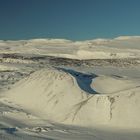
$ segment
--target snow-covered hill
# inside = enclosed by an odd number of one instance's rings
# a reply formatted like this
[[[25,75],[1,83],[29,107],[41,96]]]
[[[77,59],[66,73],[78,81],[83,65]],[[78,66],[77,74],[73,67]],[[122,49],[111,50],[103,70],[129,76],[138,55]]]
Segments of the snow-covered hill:
[[[28,77],[15,84],[12,89],[5,93],[5,98],[3,99],[16,104],[26,111],[31,112],[42,119],[46,119],[54,122],[74,125],[81,126],[93,126],[104,125],[112,127],[112,126],[124,128],[140,128],[140,123],[139,119],[140,111],[139,112],[140,104],[139,98],[140,86],[140,79],[129,80],[123,78],[100,76],[79,74],[78,72],[76,73],[66,70],[60,70],[53,68],[49,68],[38,71],[32,74]]]
[[[135,58],[140,57],[140,37],[138,36],[129,37],[131,36],[127,37],[120,37],[113,39],[97,39],[85,41],[73,41],[62,39],[33,39],[29,40],[9,41],[5,41],[1,40],[0,43],[0,53],[17,53],[21,54],[22,53],[28,55],[38,54],[39,55],[44,55],[60,57],[66,58],[77,59],[103,59],[130,58]]]
[[[28,140],[81,140],[140,140],[140,119],[140,75],[140,36],[122,36],[112,39],[98,39],[82,41],[73,41],[62,39],[37,39],[13,41],[0,41],[0,139],[5,140],[21,140],[19,139]]]

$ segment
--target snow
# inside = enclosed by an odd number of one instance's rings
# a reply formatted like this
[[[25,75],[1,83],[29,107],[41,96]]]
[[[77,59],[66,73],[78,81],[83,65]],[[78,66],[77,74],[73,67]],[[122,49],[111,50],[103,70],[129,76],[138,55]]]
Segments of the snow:
[[[9,71],[18,70],[18,68],[16,67],[11,67],[10,65],[10,67],[2,64],[2,66],[0,63],[0,71]]]
[[[17,140],[21,139],[26,140],[44,139],[53,140],[118,140],[139,140],[140,138],[140,88],[140,75],[139,77],[140,68],[139,64],[140,58],[140,36],[122,36],[114,39],[98,39],[82,41],[74,41],[62,39],[38,39],[10,41],[0,41],[0,139],[5,140]]]
[[[63,57],[63,58],[80,59],[99,59],[112,58],[112,53],[115,54],[115,58],[135,58],[140,57],[140,47],[139,45],[140,41],[140,37],[136,36],[131,36],[133,37],[128,36],[130,37],[120,37],[112,39],[97,39],[85,41],[74,41],[62,39],[34,39],[28,40],[10,41],[5,41],[1,40],[0,43],[0,53],[4,53],[9,54],[7,53],[32,54],[45,55]]]
[[[137,80],[133,79],[129,79],[115,76],[114,77],[104,76],[100,76],[94,79],[93,80],[91,84],[91,87],[97,92],[103,94],[111,94],[126,90],[129,90],[130,88],[130,90],[140,85],[140,83],[139,85],[140,80],[136,79]]]
[[[140,39],[140,36],[121,36],[114,38],[117,40],[123,40],[136,39]]]
[[[89,126],[91,127],[97,125],[103,125],[119,127],[125,128],[132,127],[130,128],[140,127],[140,123],[138,120],[140,112],[139,111],[140,104],[139,99],[140,86],[139,81],[124,79],[119,78],[119,79],[111,77],[103,76],[98,76],[94,78],[91,84],[91,88],[97,92],[93,93],[87,92],[89,81],[91,77],[89,77],[85,83],[82,83],[84,79],[84,76],[80,78],[80,81],[78,81],[78,77],[82,75],[77,74],[77,78],[73,76],[67,71],[60,70],[53,68],[48,69],[44,69],[36,72],[32,74],[28,77],[18,82],[14,86],[12,89],[5,93],[5,98],[9,101],[19,105],[25,110],[27,110],[33,114],[44,119],[58,123],[71,124],[79,126]],[[82,88],[83,85],[87,88]]]

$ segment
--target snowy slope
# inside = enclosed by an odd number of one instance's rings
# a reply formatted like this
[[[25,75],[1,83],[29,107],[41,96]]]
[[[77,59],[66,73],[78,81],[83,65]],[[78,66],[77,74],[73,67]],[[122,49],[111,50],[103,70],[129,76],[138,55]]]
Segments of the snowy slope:
[[[129,128],[140,128],[140,123],[139,119],[140,111],[139,112],[140,104],[139,98],[140,87],[139,80],[135,80],[119,79],[110,77],[100,76],[93,78],[93,83],[92,81],[91,86],[96,92],[91,94],[85,89],[89,88],[89,80],[91,80],[91,77],[84,83],[79,76],[75,77],[69,73],[65,71],[52,68],[44,69],[36,72],[32,74],[28,77],[15,84],[13,88],[6,93],[5,94],[5,99],[18,105],[29,112],[31,112],[40,118],[59,123],[70,124],[89,127],[104,125],[111,127],[116,126],[114,127]]]
[[[94,79],[93,80],[91,84],[91,87],[97,92],[103,94],[114,94],[122,91],[129,90],[130,90],[140,85],[139,82],[140,84],[140,79],[136,79],[119,77],[116,76],[112,77],[101,75],[103,76],[100,76]]]
[[[74,41],[62,39],[38,39],[10,41],[0,40],[0,139],[3,140],[45,140],[112,140],[140,140],[140,108],[140,65],[140,36],[122,36],[112,39],[98,39],[82,41]]]

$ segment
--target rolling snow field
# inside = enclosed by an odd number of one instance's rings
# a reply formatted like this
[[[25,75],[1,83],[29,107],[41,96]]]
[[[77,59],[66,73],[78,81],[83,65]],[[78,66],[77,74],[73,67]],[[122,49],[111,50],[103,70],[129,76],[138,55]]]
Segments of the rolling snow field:
[[[8,41],[0,40],[0,140],[140,140],[140,36],[122,36],[112,39],[98,39],[83,41],[73,41],[62,39],[34,39],[28,40]]]

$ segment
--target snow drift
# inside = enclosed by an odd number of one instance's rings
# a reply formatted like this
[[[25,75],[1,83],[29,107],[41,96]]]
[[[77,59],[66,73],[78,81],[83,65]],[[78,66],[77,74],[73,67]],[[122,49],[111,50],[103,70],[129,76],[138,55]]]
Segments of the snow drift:
[[[18,105],[29,112],[31,112],[42,119],[51,121],[59,123],[83,126],[95,126],[104,125],[112,127],[112,126],[126,128],[140,128],[140,118],[139,120],[140,113],[140,92],[139,81],[128,80],[121,78],[119,79],[111,77],[103,76],[97,76],[93,78],[91,83],[88,82],[88,78],[85,77],[86,82],[84,81],[84,77],[80,78],[80,84],[85,88],[81,88],[79,84],[77,78],[82,75],[76,75],[77,79],[72,73],[66,70],[54,68],[46,68],[48,69],[43,69],[32,74],[28,77],[16,83],[12,89],[5,93],[6,100]],[[98,91],[92,94],[88,93],[85,86],[92,88]]]
[[[132,79],[132,78],[130,79],[116,76],[112,76],[112,77],[101,75],[103,76],[100,76],[92,80],[91,87],[97,92],[103,94],[113,94],[124,91],[133,89],[134,88],[140,85],[139,83],[139,79],[135,80],[137,79]]]

